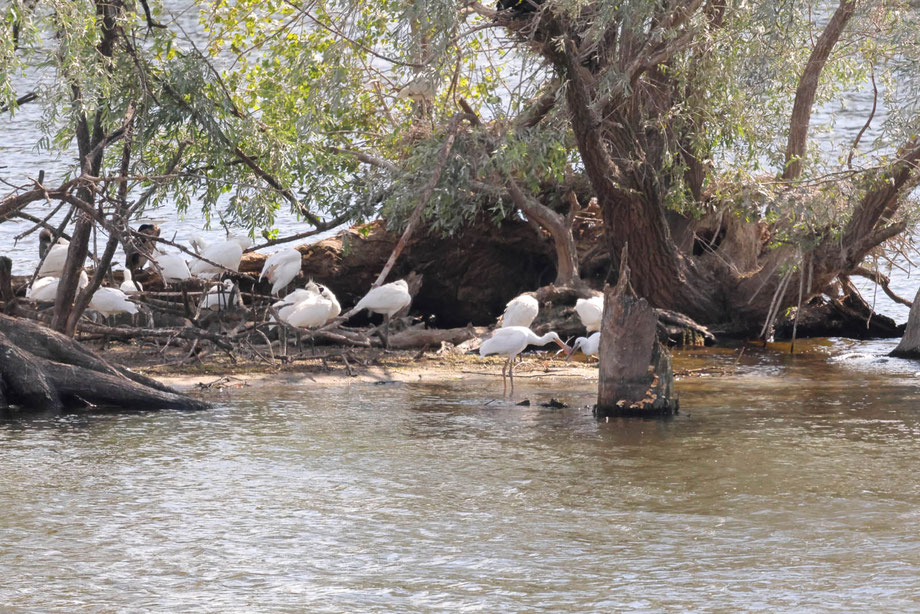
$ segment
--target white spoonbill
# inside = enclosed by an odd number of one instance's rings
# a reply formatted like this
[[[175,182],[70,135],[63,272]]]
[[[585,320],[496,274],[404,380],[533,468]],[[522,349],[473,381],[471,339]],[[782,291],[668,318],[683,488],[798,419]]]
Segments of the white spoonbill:
[[[577,299],[575,309],[582,323],[586,328],[587,332],[599,331],[603,314],[604,300],[603,296],[595,296],[588,299]]]
[[[300,271],[302,258],[300,252],[292,248],[288,248],[277,251],[267,258],[263,266],[259,279],[260,280],[265,276],[272,285],[271,294],[277,294],[289,284],[297,275]]]
[[[514,326],[529,327],[537,316],[539,311],[539,304],[535,297],[529,293],[525,293],[516,297],[507,303],[506,307],[502,316],[501,328]]]
[[[206,276],[221,275],[226,268],[237,273],[242,258],[243,250],[250,246],[252,241],[247,237],[231,237],[227,240],[207,246],[201,251],[201,257],[221,266],[213,265],[201,259],[195,259],[189,268],[193,276]]]
[[[138,310],[136,305],[130,301],[125,293],[119,289],[108,287],[100,287],[94,293],[89,304],[90,308],[100,313],[107,318],[114,315],[122,313],[136,314]]]
[[[201,300],[199,304],[199,309],[223,310],[232,307],[240,306],[242,304],[239,292],[232,281],[228,279],[223,282],[215,285],[209,291]]]
[[[291,313],[299,303],[312,297],[321,295],[318,285],[311,281],[303,288],[294,290],[285,297],[272,304],[272,308],[277,312],[282,321],[286,321],[287,315]],[[274,316],[270,316],[270,321],[275,321]]]
[[[573,344],[571,353],[570,353],[568,358],[570,359],[572,354],[579,349],[587,356],[598,354],[601,334],[600,332],[596,332],[588,337],[578,337]]]
[[[385,347],[388,347],[388,328],[390,319],[393,315],[409,305],[412,299],[408,289],[408,283],[404,280],[399,280],[372,289],[362,298],[354,308],[355,312],[363,309],[384,315],[384,330],[383,337]]]
[[[164,284],[168,284],[187,280],[191,278],[191,274],[188,265],[182,256],[177,253],[169,253],[158,251],[153,255],[155,267],[160,271]]]
[[[503,365],[502,374],[504,387],[508,388],[505,379],[505,372],[507,368],[511,383],[511,392],[513,395],[513,359],[529,345],[543,346],[548,343],[553,342],[560,346],[568,355],[571,351],[555,332],[549,332],[541,336],[536,335],[533,331],[526,327],[512,326],[496,329],[490,339],[486,340],[480,347],[480,357],[496,354],[507,356],[507,362]]]
[[[43,277],[36,280],[27,292],[26,297],[39,302],[55,302],[57,289],[60,281],[59,277]],[[78,283],[78,288],[83,289],[90,283],[87,274],[81,270]]]
[[[313,295],[297,303],[292,311],[288,313],[285,321],[292,326],[299,328],[315,329],[323,325],[334,316],[331,315],[334,309],[333,303],[320,294],[318,295]]]
[[[63,273],[63,269],[66,261],[69,247],[69,241],[65,239],[61,238],[55,244],[50,246],[47,251],[47,255],[39,270],[39,276],[44,277],[49,276],[54,277],[58,277]]]
[[[120,290],[127,294],[135,294],[143,291],[142,285],[132,279],[132,274],[130,269],[125,269],[123,272],[123,281],[120,285]]]

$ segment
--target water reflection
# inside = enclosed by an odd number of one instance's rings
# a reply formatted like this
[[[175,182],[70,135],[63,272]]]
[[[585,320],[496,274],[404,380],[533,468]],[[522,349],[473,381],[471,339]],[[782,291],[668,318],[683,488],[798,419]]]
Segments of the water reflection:
[[[920,461],[917,368],[909,362],[891,361],[866,369],[857,360],[746,352],[733,376],[681,380],[682,413],[671,421],[595,420],[591,414],[593,384],[571,380],[554,385],[530,379],[519,390],[531,407],[496,399],[494,380],[318,388],[308,381],[276,390],[242,389],[216,411],[68,416],[57,420],[0,423],[0,502],[4,509],[0,547],[0,602],[13,611],[131,610],[232,611],[621,611],[704,610],[913,611],[918,607],[920,487],[912,474]],[[858,351],[874,361],[887,345],[834,343],[825,350],[834,357]],[[553,410],[537,405],[555,396],[571,407]],[[704,360],[692,353],[678,357],[679,366]],[[725,365],[734,364],[738,352],[724,352]]]

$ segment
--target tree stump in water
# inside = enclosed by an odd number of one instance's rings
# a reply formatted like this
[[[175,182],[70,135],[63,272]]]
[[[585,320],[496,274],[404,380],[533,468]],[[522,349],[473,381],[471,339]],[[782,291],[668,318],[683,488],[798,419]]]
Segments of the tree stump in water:
[[[625,264],[626,253],[624,248],[617,286],[605,288],[605,303],[599,352],[599,378],[598,401],[594,413],[599,417],[622,416],[665,416],[677,413],[678,406],[669,351],[659,342],[657,333],[658,315],[645,299],[636,298],[629,286],[628,269]]]
[[[0,411],[14,407],[23,412],[59,413],[63,410],[99,406],[136,410],[173,409],[192,410],[208,408],[210,404],[182,394],[152,379],[107,362],[95,353],[68,337],[31,321],[0,314]]]
[[[891,356],[905,358],[920,358],[920,290],[919,288],[911,306],[908,319],[903,336],[897,347],[890,354]]]

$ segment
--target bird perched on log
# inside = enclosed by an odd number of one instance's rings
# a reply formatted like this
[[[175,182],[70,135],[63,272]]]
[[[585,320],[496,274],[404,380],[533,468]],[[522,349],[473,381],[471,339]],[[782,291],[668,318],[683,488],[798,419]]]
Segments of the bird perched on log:
[[[412,298],[408,290],[408,283],[404,280],[399,280],[372,289],[362,298],[354,308],[355,312],[365,309],[371,312],[383,314],[384,318],[384,329],[382,334],[385,347],[388,347],[388,328],[391,317],[404,308],[411,304]]]
[[[161,230],[158,225],[151,223],[146,223],[140,225],[134,235],[129,238],[125,245],[125,265],[127,269],[135,272],[140,270],[145,266],[148,261],[148,254],[153,254],[156,247],[156,240],[160,235]]]
[[[501,327],[519,326],[529,328],[539,312],[539,303],[533,295],[533,293],[523,293],[508,302],[501,318]]]
[[[235,286],[232,280],[229,279],[217,284],[210,289],[208,293],[203,296],[199,304],[199,309],[221,310],[242,305],[239,291]]]
[[[519,354],[529,345],[542,346],[552,342],[560,346],[569,355],[571,351],[566,344],[562,341],[557,333],[551,331],[541,336],[536,335],[533,331],[528,328],[519,326],[513,326],[496,329],[490,339],[486,340],[480,347],[480,357],[496,354],[507,356],[507,361],[502,370],[503,384],[506,390],[505,373],[507,368],[511,383],[511,391],[513,395],[513,360]]]
[[[32,300],[43,302],[55,302],[57,290],[60,281],[59,277],[52,277],[50,276],[37,279],[27,292],[26,297]],[[89,284],[89,280],[87,274],[82,270],[79,276],[78,285],[78,289],[81,290]]]
[[[259,279],[260,280],[265,276],[272,285],[271,294],[277,294],[283,289],[297,276],[301,269],[302,256],[298,250],[291,248],[286,248],[276,252],[267,258],[263,266]]]
[[[63,269],[66,262],[69,246],[69,240],[60,237],[55,244],[48,247],[46,251],[46,256],[39,269],[38,275],[41,277],[58,277],[63,273]],[[40,251],[41,249],[41,241],[40,243]]]
[[[129,268],[123,271],[123,280],[119,287],[121,291],[127,294],[133,294],[142,292],[143,290],[142,285],[132,279],[132,274]]]
[[[575,309],[582,323],[586,328],[587,332],[599,331],[603,314],[604,302],[603,296],[595,296],[588,299],[577,299]]]
[[[234,272],[238,272],[240,262],[242,258],[243,250],[251,246],[251,240],[247,237],[230,237],[225,241],[205,246],[201,251],[201,259],[195,259],[189,268],[192,275],[204,277],[220,275],[227,269]],[[211,264],[202,259],[210,261],[219,266]]]
[[[153,255],[155,266],[159,271],[162,277],[164,284],[169,284],[187,280],[191,278],[191,273],[187,264],[183,257],[177,253],[168,253],[161,251],[156,251]]]
[[[94,293],[89,304],[89,308],[98,312],[106,318],[122,313],[128,313],[133,315],[138,312],[137,305],[130,301],[125,293],[119,289],[108,287],[100,287]]]

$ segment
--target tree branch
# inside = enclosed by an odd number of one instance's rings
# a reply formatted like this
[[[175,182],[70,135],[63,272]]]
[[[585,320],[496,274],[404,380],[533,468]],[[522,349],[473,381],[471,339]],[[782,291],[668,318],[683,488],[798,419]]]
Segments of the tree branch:
[[[798,178],[802,171],[802,158],[805,152],[812,107],[815,98],[820,76],[832,50],[838,41],[847,24],[855,12],[856,0],[842,0],[819,38],[807,62],[799,81],[790,122],[789,134],[785,155],[785,166],[781,177],[785,180],[793,180]]]

